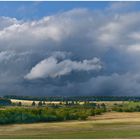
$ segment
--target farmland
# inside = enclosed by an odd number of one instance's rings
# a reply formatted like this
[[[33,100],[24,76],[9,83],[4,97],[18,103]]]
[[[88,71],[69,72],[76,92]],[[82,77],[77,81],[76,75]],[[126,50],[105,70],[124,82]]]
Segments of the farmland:
[[[132,138],[140,138],[140,101],[127,101],[129,100],[123,101],[93,101],[81,100],[77,101],[71,100],[72,101],[66,100],[40,100],[14,99],[10,99],[11,104],[2,106],[0,108],[0,138],[36,138],[44,139],[49,138],[66,138],[64,139],[73,138]]]
[[[31,100],[25,100],[15,99],[11,99],[11,102],[16,104],[17,103],[22,102],[22,105],[29,106],[31,106],[33,101]],[[100,104],[105,103],[106,105],[110,105],[108,106],[115,104],[113,103],[118,103],[119,104],[124,103],[124,101],[111,101],[112,102],[108,101],[90,101],[90,103],[96,103]],[[56,101],[45,101],[46,104],[59,104],[64,102]],[[82,102],[79,102],[79,104],[84,104],[84,101],[80,101]],[[35,103],[37,104],[40,102],[36,100],[35,99]],[[125,103],[126,102],[128,101],[125,101]]]
[[[16,104],[17,103],[21,102],[23,104],[21,105],[27,106],[31,106],[33,101],[29,100],[21,100],[15,99],[11,99],[11,102]],[[60,102],[61,101],[56,101],[50,102],[52,101],[46,101],[46,104],[54,103],[55,104],[59,104]],[[40,103],[38,102],[40,101],[35,101],[36,104]]]
[[[140,138],[140,112],[126,113],[110,112],[112,113],[105,113],[105,114],[94,117],[90,117],[87,121],[68,121],[64,122],[44,123],[23,124],[6,125],[2,126],[0,126],[0,138],[67,138],[117,138]]]

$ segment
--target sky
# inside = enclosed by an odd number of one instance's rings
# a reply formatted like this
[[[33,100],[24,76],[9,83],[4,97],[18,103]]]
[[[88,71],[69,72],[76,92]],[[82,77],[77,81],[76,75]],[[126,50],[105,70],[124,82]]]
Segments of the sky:
[[[0,15],[3,16],[13,17],[13,18],[30,20],[33,19],[39,19],[45,16],[53,15],[54,14],[67,11],[76,8],[86,8],[96,10],[103,9],[109,6],[109,2],[94,2],[88,1],[90,2],[82,1],[81,2],[79,1],[72,2],[68,1],[69,2],[63,1],[43,1],[34,1],[36,2],[30,1],[18,1],[12,2],[1,1],[0,4]]]
[[[106,2],[108,1],[98,2],[93,1],[87,2],[65,2],[53,2],[49,1],[39,2],[0,2],[0,96],[9,94],[20,95],[45,96],[77,96],[82,95],[129,96],[140,96],[140,27],[140,2]]]

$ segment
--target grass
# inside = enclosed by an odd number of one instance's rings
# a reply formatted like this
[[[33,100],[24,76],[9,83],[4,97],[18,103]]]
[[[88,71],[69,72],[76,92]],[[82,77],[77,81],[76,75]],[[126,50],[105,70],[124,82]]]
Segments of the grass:
[[[102,115],[94,117],[88,117],[90,118],[86,121],[69,121],[65,122],[45,123],[24,124],[5,125],[1,126],[0,127],[0,138],[6,138],[8,139],[13,138],[11,139],[17,138],[21,138],[25,139],[30,138],[39,139],[56,138],[66,138],[64,139],[73,138],[80,138],[78,139],[85,138],[135,138],[140,138],[140,113],[136,112],[130,113],[120,113],[112,112],[110,113],[106,113]]]

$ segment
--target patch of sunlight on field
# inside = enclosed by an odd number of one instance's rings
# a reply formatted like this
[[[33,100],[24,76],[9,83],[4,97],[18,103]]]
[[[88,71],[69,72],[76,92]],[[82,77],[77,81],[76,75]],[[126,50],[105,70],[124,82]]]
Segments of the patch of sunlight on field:
[[[21,100],[15,99],[11,99],[12,104],[13,103],[17,103],[21,102],[23,106],[24,105],[31,106],[33,101],[27,100]],[[37,105],[39,101],[35,101],[35,102]]]
[[[140,118],[140,112],[109,112],[102,115],[98,115],[93,117],[90,117],[90,119],[96,120],[100,120],[115,119],[128,119],[126,118],[131,119],[132,117],[132,119],[136,118]]]
[[[137,123],[136,122],[140,123],[140,112],[129,112],[131,113],[125,112],[109,112],[102,115],[100,115],[93,117],[89,117],[89,120],[93,120],[97,123],[120,123],[118,122],[122,123],[126,123],[129,122],[129,123],[133,122]]]
[[[31,106],[33,101],[29,100],[21,100],[15,99],[11,99],[12,104],[13,103],[17,103],[21,102],[23,104],[21,105]],[[46,104],[54,103],[55,104],[60,104],[59,100],[58,102],[56,101],[45,101]],[[35,101],[36,104],[40,103],[38,102],[40,101]]]
[[[90,101],[90,103],[95,103],[100,104],[104,103],[109,106],[111,106],[115,103],[119,104],[126,103],[127,103],[127,101],[123,102],[125,101]],[[12,103],[17,103],[21,102],[23,104],[21,105],[31,106],[33,101],[31,100],[23,100],[15,99],[11,99]],[[60,101],[45,101],[46,104],[52,104],[50,103],[56,104],[60,104]],[[81,104],[81,105],[85,103],[82,101],[78,103]],[[35,102],[37,105],[39,101],[35,101]],[[61,102],[62,104],[65,102]]]

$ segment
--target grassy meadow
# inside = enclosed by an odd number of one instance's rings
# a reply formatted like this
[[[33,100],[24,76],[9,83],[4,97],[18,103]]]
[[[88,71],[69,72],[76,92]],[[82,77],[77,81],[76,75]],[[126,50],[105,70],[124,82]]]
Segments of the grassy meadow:
[[[140,113],[138,112],[129,113],[125,112],[121,113],[117,112],[111,112],[109,113],[105,113],[105,114],[94,117],[89,117],[88,120],[84,121],[68,121],[64,122],[46,123],[21,124],[5,125],[0,126],[0,138],[9,138],[7,139],[14,138],[64,138],[66,139],[71,138],[140,138]]]

